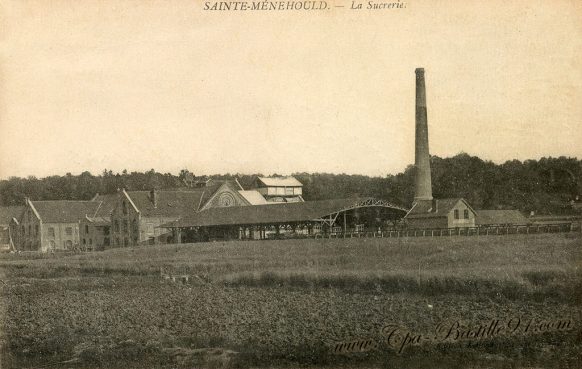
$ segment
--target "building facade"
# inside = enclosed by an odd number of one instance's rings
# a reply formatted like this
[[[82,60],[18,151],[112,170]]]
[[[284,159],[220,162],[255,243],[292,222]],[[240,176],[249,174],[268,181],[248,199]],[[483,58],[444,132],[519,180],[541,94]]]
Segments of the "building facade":
[[[93,217],[85,216],[85,218],[80,221],[80,248],[84,251],[99,251],[107,249],[111,247],[111,220],[109,216],[103,217]]]
[[[472,208],[463,198],[454,198],[452,199],[444,199],[422,200],[416,201],[411,209],[406,215],[404,219],[408,227],[413,228],[421,228],[425,229],[440,228],[460,228],[475,227],[476,212]]]
[[[251,205],[240,193],[243,189],[237,181],[213,181],[206,182],[203,186],[172,191],[164,190],[140,191],[122,191],[111,213],[111,242],[113,247],[124,247],[145,244],[180,242],[179,235],[161,226],[197,212],[218,207],[246,206]]]
[[[269,203],[277,202],[303,202],[303,185],[295,178],[290,176],[288,177],[257,177],[253,183],[252,188],[259,192]]]
[[[16,249],[24,251],[35,251],[46,252],[53,251],[74,250],[80,248],[79,225],[80,219],[89,214],[93,215],[101,203],[93,201],[65,201],[61,200],[53,201],[32,201],[26,198],[26,203],[22,214],[20,218],[14,222],[13,227],[17,232],[18,245],[16,245]]]
[[[5,252],[10,251],[15,249],[15,245],[14,226],[10,226],[13,220],[20,218],[24,208],[21,206],[9,206],[7,207],[0,207],[0,251]]]

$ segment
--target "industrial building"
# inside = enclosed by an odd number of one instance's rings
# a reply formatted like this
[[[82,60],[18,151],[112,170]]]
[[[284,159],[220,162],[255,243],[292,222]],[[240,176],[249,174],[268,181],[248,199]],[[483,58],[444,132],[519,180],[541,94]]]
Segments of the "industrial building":
[[[321,233],[328,235],[334,233],[373,231],[381,229],[392,228],[406,214],[406,209],[386,201],[371,198],[341,199],[270,204],[259,206],[241,206],[225,208],[214,208],[194,213],[176,221],[165,224],[164,228],[171,229],[175,239],[179,242],[190,242],[214,240],[245,239],[259,239],[310,236]]]
[[[100,250],[112,247],[126,247],[146,244],[191,242],[221,239],[259,239],[341,234],[410,228],[415,229],[440,229],[485,227],[512,224],[527,224],[527,219],[516,210],[476,210],[463,198],[433,199],[429,148],[425,78],[424,69],[418,67],[415,71],[416,79],[415,120],[415,167],[414,200],[410,210],[385,200],[370,198],[337,199],[320,201],[304,201],[303,183],[292,177],[256,177],[248,189],[243,188],[237,180],[196,180],[191,174],[183,179],[186,187],[172,190],[128,191],[123,189],[114,194],[96,196],[90,201],[32,201],[26,198],[26,205],[20,209],[3,210],[0,214],[12,214],[1,217],[0,238],[3,244],[12,245],[19,250],[44,251],[77,249],[84,250]]]
[[[414,229],[472,228],[476,226],[497,226],[501,224],[527,224],[525,217],[515,210],[474,210],[464,198],[434,199],[432,193],[432,187],[428,133],[427,110],[425,76],[423,67],[415,70],[416,80],[415,132],[415,193],[413,205],[404,218],[407,226]]]

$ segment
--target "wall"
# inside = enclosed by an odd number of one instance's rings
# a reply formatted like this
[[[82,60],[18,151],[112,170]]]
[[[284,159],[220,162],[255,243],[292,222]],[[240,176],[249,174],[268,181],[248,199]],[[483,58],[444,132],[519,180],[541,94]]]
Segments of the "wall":
[[[114,247],[126,247],[140,244],[140,215],[131,204],[126,195],[119,196],[117,204],[111,214],[111,245]]]
[[[20,233],[19,231],[20,239],[20,243],[17,247],[18,250],[29,251],[36,251],[41,249],[41,239],[40,235],[41,229],[41,223],[28,202],[22,216],[20,224]]]
[[[239,193],[237,189],[233,187],[230,183],[226,182],[226,183],[219,187],[206,204],[204,204],[201,210],[217,207],[242,206],[249,205],[246,201]]]
[[[80,244],[82,249],[93,250],[103,250],[112,247],[111,238],[111,225],[97,225],[85,219],[80,224]]]
[[[419,228],[423,229],[440,228],[448,228],[447,217],[443,216],[444,217],[426,218],[406,218],[406,222],[409,228]]]
[[[20,248],[21,242],[21,237],[20,233],[21,231],[20,226],[15,220],[11,220],[9,227],[10,227],[10,235],[12,239],[14,246],[17,250],[23,250]]]
[[[177,220],[178,216],[174,217],[142,217],[140,225],[140,243],[150,244],[153,243],[168,243],[177,242],[177,240],[173,240],[173,236],[171,230],[163,228],[159,228],[161,225]]]
[[[271,196],[295,196],[302,195],[302,188],[300,187],[267,187],[265,192],[263,188],[258,191],[264,195]]]
[[[455,206],[449,213],[447,219],[448,217],[448,228],[454,228],[461,227],[459,228],[470,227],[475,227],[475,214],[463,201],[459,201]],[[458,210],[459,215],[459,219],[455,219],[454,214],[454,210]],[[467,219],[464,218],[464,211],[468,209],[468,214],[469,218]]]
[[[69,250],[79,247],[79,223],[43,223],[41,229],[42,239],[41,243],[42,243],[40,251],[44,252]]]

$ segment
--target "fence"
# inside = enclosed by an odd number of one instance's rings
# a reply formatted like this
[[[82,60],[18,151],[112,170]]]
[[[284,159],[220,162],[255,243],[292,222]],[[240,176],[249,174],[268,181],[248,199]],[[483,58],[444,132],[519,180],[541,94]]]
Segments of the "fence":
[[[581,223],[571,222],[569,223],[563,223],[519,225],[487,226],[477,227],[455,228],[419,229],[408,229],[375,231],[358,231],[336,232],[325,234],[315,234],[314,238],[380,238],[415,237],[432,237],[455,236],[480,236],[497,235],[528,234],[553,233],[560,233],[582,231]]]

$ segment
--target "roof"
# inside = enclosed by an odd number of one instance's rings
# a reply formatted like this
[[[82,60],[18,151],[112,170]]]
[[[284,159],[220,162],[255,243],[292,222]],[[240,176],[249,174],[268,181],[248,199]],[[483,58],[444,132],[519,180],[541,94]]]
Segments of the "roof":
[[[50,201],[30,201],[44,223],[74,223],[85,217],[87,215],[94,215],[101,204],[101,202],[93,201],[80,201],[58,200],[54,200]]]
[[[6,225],[10,223],[11,219],[14,218],[18,219],[22,213],[24,209],[24,206],[7,206],[5,207],[0,207],[0,224]]]
[[[269,187],[303,187],[302,183],[295,178],[291,176],[287,177],[258,177],[257,179],[265,185]]]
[[[251,205],[266,205],[270,203],[258,192],[259,191],[254,190],[238,190],[239,194],[245,198]]]
[[[295,222],[310,221],[332,214],[355,207],[370,206],[375,205],[361,205],[369,200],[374,200],[369,198],[353,198],[351,199],[342,199],[300,202],[290,203],[272,204],[257,206],[243,206],[219,208],[212,208],[192,214],[177,221],[169,223],[163,226],[168,228],[183,227],[210,226],[242,225],[257,224],[271,224]],[[404,213],[405,211],[398,207],[394,206],[382,205],[393,210]]]
[[[196,211],[211,197],[222,184],[218,184],[207,187],[192,189],[185,191],[165,191],[163,190],[157,191],[157,206],[152,202],[150,191],[126,191],[129,197],[143,216],[155,216],[180,217]]]
[[[101,204],[96,211],[92,216],[95,217],[105,217],[109,218],[111,213],[114,209],[117,203],[117,201],[120,195],[118,192],[114,194],[102,195],[97,195],[93,200],[101,203]]]
[[[94,217],[85,216],[86,220],[96,226],[105,226],[110,225],[111,219],[109,216],[103,217],[100,216]]]
[[[478,210],[477,215],[475,221],[477,225],[500,224],[525,224],[529,223],[528,219],[520,212],[517,210]]]
[[[406,216],[406,218],[425,218],[446,217],[459,201],[464,202],[467,207],[476,213],[470,206],[463,198],[450,198],[446,199],[420,200],[415,203],[412,208]],[[436,205],[436,209],[433,209],[433,205]]]

